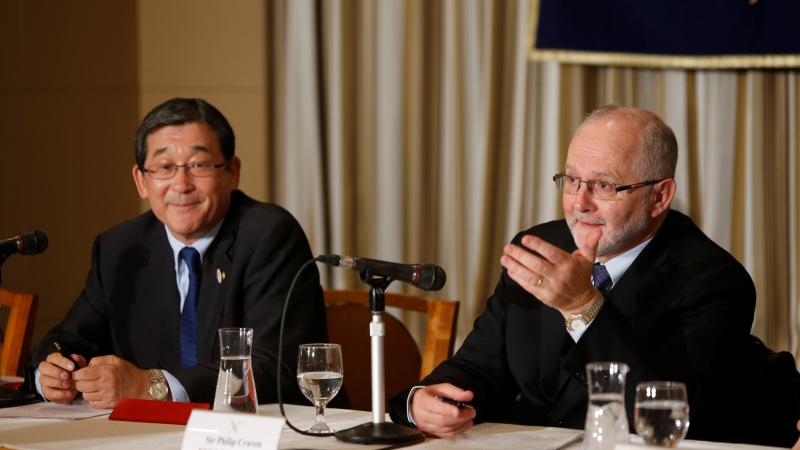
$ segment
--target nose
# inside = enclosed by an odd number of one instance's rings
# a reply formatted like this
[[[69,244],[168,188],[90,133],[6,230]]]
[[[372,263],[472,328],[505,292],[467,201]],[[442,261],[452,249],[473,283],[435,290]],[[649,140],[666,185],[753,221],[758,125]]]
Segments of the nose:
[[[178,167],[177,172],[171,180],[170,189],[177,192],[187,192],[193,189],[193,185],[192,178],[188,175],[188,171],[186,166]]]
[[[582,212],[592,211],[597,208],[589,188],[585,183],[581,183],[577,191],[574,195],[575,199],[574,205],[575,209]]]

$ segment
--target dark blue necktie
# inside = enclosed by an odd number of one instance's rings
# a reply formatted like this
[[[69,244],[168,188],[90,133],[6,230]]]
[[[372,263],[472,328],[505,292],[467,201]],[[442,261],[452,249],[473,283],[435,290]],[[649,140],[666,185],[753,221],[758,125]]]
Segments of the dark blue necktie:
[[[611,289],[612,285],[612,281],[610,276],[605,266],[599,263],[595,263],[592,273],[592,281],[594,286],[599,290],[606,296]]]
[[[181,336],[180,340],[181,354],[181,363],[184,368],[196,365],[197,361],[197,302],[202,272],[202,262],[198,251],[191,247],[184,247],[179,253],[179,259],[185,261],[187,265],[189,277],[189,288],[184,303],[181,316]]]

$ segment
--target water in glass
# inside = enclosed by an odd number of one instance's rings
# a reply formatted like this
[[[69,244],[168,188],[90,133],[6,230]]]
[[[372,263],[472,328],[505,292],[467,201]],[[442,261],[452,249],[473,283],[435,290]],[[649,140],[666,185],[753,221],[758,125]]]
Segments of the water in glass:
[[[297,375],[298,383],[304,396],[314,404],[322,403],[326,404],[337,394],[341,387],[343,379],[342,374],[330,371],[319,371],[317,372],[308,372]]]
[[[676,382],[648,382],[637,384],[635,408],[635,421],[637,434],[641,436],[648,445],[667,447],[675,447],[686,435],[689,425],[689,408],[684,384]]]
[[[214,411],[256,413],[257,407],[257,400],[253,377],[251,357],[237,356],[221,358],[215,396]]]
[[[258,403],[254,380],[251,355],[253,334],[252,328],[221,328],[219,332],[220,344],[220,365],[214,400],[213,410],[220,412],[257,413],[257,407]]]
[[[624,396],[620,394],[610,393],[604,393],[602,394],[595,394],[589,401],[589,407],[587,413],[586,430],[590,434],[588,442],[593,444],[588,448],[614,448],[618,440],[622,441],[628,437],[628,426],[624,403]]]

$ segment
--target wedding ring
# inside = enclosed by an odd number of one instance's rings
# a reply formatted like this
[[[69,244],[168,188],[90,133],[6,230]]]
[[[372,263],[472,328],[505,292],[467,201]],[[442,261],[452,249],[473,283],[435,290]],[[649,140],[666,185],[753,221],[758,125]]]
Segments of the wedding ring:
[[[544,279],[542,275],[541,274],[535,284],[536,287],[541,287],[543,283]]]

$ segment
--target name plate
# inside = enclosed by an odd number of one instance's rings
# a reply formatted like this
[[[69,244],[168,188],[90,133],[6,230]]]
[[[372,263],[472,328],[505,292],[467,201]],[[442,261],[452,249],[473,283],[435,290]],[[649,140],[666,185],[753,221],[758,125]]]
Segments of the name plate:
[[[183,438],[182,450],[277,450],[285,419],[246,414],[223,413],[199,410],[193,410],[186,427]]]

